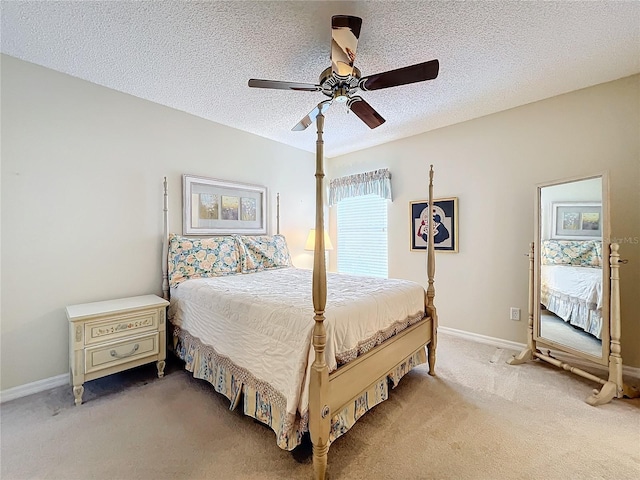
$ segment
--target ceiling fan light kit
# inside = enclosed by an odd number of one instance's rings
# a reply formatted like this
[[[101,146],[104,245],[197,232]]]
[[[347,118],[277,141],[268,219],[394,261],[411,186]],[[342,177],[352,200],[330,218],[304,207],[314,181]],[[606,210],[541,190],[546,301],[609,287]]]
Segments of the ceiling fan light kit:
[[[330,98],[321,102],[297,124],[293,127],[292,131],[302,131],[312,124],[320,114],[324,114],[333,101],[346,104],[347,108],[373,130],[384,123],[385,119],[361,97],[355,94],[359,91],[371,91],[435,79],[439,71],[439,61],[433,60],[368,76],[362,77],[359,69],[354,66],[358,41],[361,29],[362,19],[354,16],[337,15],[332,17],[331,66],[323,71],[320,75],[318,84],[256,79],[250,79],[248,83],[249,87],[301,91],[320,92]]]

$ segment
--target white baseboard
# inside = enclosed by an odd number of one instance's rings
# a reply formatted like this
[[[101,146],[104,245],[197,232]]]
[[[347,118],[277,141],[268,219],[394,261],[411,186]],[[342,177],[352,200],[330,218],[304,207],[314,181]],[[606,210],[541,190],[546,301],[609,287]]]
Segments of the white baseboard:
[[[63,374],[5,390],[0,392],[0,403],[2,403],[61,386],[68,385],[69,379],[69,373]],[[438,326],[438,332],[472,341],[489,345],[505,349],[519,351],[525,348],[526,344],[506,340],[442,326]],[[606,370],[604,366],[591,363],[575,357],[570,357],[571,362],[577,365],[588,366]],[[638,378],[640,378],[640,367],[623,366],[623,374]],[[560,359],[564,355],[554,352]],[[570,358],[565,356],[564,361]]]
[[[525,344],[506,340],[465,331],[442,326],[438,326],[438,331],[439,333],[443,332],[450,335],[470,340],[476,342],[490,345],[502,348],[516,350],[518,351],[523,349],[527,346]]]
[[[2,403],[26,396],[44,391],[64,385],[68,385],[69,381],[69,374],[67,373],[23,385],[7,389],[0,392],[0,403]]]
[[[438,326],[438,332],[443,333],[476,342],[494,346],[500,348],[519,351],[526,348],[526,344],[506,340],[451,328],[448,327]],[[593,363],[570,355],[565,353],[552,350],[553,354],[561,360],[580,366],[596,368],[605,371],[609,370],[606,366]],[[631,376],[640,379],[640,368],[623,365],[623,375]]]

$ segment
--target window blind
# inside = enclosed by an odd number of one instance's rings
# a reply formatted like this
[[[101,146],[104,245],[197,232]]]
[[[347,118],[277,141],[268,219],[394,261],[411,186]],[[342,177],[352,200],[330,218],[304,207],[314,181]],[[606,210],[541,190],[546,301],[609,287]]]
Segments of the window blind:
[[[388,278],[387,200],[377,195],[358,196],[344,199],[337,203],[337,249],[338,271],[344,273],[375,276],[384,278]]]

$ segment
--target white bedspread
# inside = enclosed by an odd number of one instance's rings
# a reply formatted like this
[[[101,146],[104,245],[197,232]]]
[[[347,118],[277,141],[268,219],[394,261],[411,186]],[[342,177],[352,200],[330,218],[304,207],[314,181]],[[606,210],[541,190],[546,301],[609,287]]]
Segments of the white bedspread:
[[[241,275],[189,280],[171,290],[170,318],[173,324],[185,330],[260,380],[268,383],[285,397],[287,413],[306,412],[308,401],[308,372],[314,357],[311,338],[314,324],[311,283],[312,272],[291,267]],[[340,274],[328,274],[328,291],[325,326],[327,331],[326,356],[330,371],[337,368],[337,358],[348,355],[364,341],[375,339],[382,332],[411,319],[416,322],[424,314],[424,288],[419,284],[403,280],[351,276]]]
[[[598,268],[581,267],[560,265],[543,265],[541,269],[541,276],[542,286],[555,294],[583,301],[593,309],[602,309],[602,269]]]

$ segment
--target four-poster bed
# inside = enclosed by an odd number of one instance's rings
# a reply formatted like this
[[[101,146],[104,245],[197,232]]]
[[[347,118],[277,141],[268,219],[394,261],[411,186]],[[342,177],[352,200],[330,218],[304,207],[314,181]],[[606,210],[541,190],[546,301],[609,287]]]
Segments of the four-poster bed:
[[[313,446],[313,463],[316,480],[325,478],[329,444],[350,428],[366,411],[387,398],[389,381],[394,386],[404,374],[420,363],[429,362],[429,374],[434,375],[438,323],[434,300],[435,254],[433,240],[428,245],[428,288],[403,280],[365,280],[356,287],[351,285],[345,290],[358,292],[360,296],[340,292],[340,282],[349,277],[338,274],[327,274],[324,253],[324,221],[323,114],[317,116],[318,133],[316,163],[316,231],[313,269],[309,284],[300,279],[310,275],[290,266],[288,250],[269,264],[269,268],[244,271],[248,249],[256,248],[266,256],[281,249],[272,242],[284,241],[284,236],[252,237],[232,236],[228,239],[191,241],[170,234],[168,227],[168,197],[165,180],[163,263],[163,289],[166,300],[171,296],[169,318],[173,325],[175,353],[185,361],[185,367],[196,376],[208,380],[216,390],[229,398],[233,409],[243,399],[243,412],[270,426],[276,433],[278,446],[289,450],[299,444],[303,433],[308,430]],[[242,252],[239,257],[240,268],[232,261],[226,261],[236,275],[223,273],[215,278],[193,278],[178,285],[172,281],[176,273],[177,259],[190,255],[189,248],[212,245],[221,252],[223,243],[235,241]],[[284,333],[266,334],[263,330],[279,329],[281,322],[289,322],[282,309],[296,310],[302,315],[300,323],[284,323],[283,331],[294,332],[291,344],[299,343],[302,350],[289,349]],[[190,317],[186,313],[195,311],[218,317],[211,304],[227,312],[235,312],[229,326],[209,325],[206,315]],[[395,313],[379,319],[367,310],[367,302],[380,302],[388,297],[389,305],[376,309]],[[245,290],[246,298],[207,297],[205,292],[215,290],[226,292]],[[263,291],[270,278],[284,291],[285,299]],[[300,288],[309,293],[305,284],[312,288],[312,305],[302,305]],[[251,351],[260,365],[250,367],[241,352]],[[267,317],[249,325],[249,318],[257,311],[267,312]],[[283,351],[274,353],[268,335],[275,335]],[[372,326],[354,318],[354,311],[371,318]],[[433,200],[433,167],[429,180],[429,202]],[[355,339],[344,333],[353,330],[368,332]],[[280,381],[284,377],[298,377],[299,383],[287,384]],[[351,306],[351,313],[339,317],[347,304]],[[186,303],[199,295],[204,295],[199,303]],[[249,339],[255,334],[260,340],[258,346]],[[208,331],[214,332],[212,343],[207,343]],[[292,364],[279,359],[296,357]],[[291,408],[297,408],[295,421],[291,416]],[[400,295],[393,289],[405,291],[407,297]],[[255,279],[255,287],[247,284],[251,279]],[[431,218],[428,232],[433,232]]]

